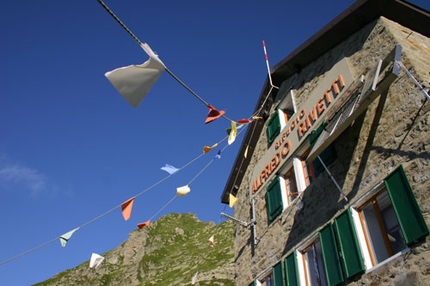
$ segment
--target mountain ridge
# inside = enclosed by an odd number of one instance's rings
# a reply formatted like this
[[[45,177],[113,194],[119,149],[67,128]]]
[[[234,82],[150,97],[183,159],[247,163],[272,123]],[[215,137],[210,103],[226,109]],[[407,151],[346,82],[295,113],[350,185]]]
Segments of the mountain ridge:
[[[97,269],[89,268],[89,260],[77,266],[59,273],[49,279],[33,285],[36,286],[83,285],[105,286],[110,285],[193,285],[192,280],[197,271],[195,285],[234,285],[234,227],[232,221],[225,221],[217,225],[212,222],[202,222],[192,213],[181,214],[173,213],[161,217],[148,228],[136,229],[130,233],[128,239],[117,247],[102,254],[105,258],[102,264]],[[215,245],[211,247],[208,240],[213,234],[215,238]]]

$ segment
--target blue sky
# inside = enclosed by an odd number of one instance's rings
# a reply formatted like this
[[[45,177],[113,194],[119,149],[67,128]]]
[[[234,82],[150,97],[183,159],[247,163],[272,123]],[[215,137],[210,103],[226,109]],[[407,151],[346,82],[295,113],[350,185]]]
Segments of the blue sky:
[[[91,220],[134,196],[165,177],[167,173],[159,169],[167,163],[180,168],[201,154],[203,146],[214,144],[224,138],[230,123],[222,118],[209,124],[203,124],[209,110],[165,72],[138,108],[134,109],[125,101],[104,76],[105,72],[126,65],[142,63],[148,59],[144,52],[95,0],[59,1],[24,1],[2,1],[0,8],[1,63],[0,126],[0,263],[47,242]],[[228,117],[237,120],[251,115],[267,75],[266,65],[261,40],[266,41],[271,67],[277,63],[355,1],[349,0],[317,1],[313,0],[293,1],[178,1],[106,0],[105,2],[142,41],[148,43],[168,68],[205,100],[219,109],[225,110]],[[188,167],[136,199],[130,220],[124,221],[118,209],[80,229],[64,248],[56,241],[0,266],[0,285],[29,285],[48,279],[57,273],[76,266],[89,259],[92,252],[103,253],[121,244],[138,223],[149,219],[174,196],[177,188],[186,184],[195,177],[226,143],[221,145]],[[193,212],[203,221],[221,222],[220,212],[234,213],[219,201],[242,139],[244,132],[231,146],[225,149],[220,160],[216,160],[190,184],[191,193],[184,197],[178,197],[153,219],[172,212],[182,213]],[[413,2],[429,10],[430,5],[421,0]]]

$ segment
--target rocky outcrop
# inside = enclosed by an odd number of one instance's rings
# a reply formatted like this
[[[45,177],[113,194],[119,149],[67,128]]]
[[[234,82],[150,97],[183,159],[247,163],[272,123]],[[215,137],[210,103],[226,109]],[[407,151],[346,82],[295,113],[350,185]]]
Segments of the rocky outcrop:
[[[138,229],[130,233],[127,240],[116,248],[104,254],[105,259],[101,266],[96,269],[90,269],[87,261],[74,268],[64,271],[45,281],[37,284],[37,286],[48,285],[170,285],[192,285],[192,278],[197,272],[197,278],[194,285],[234,285],[234,276],[233,245],[234,235],[233,224],[229,221],[216,225],[211,222],[202,222],[193,214],[170,214],[162,217],[151,225],[151,228]],[[208,240],[213,234],[215,238],[215,247],[210,247]]]

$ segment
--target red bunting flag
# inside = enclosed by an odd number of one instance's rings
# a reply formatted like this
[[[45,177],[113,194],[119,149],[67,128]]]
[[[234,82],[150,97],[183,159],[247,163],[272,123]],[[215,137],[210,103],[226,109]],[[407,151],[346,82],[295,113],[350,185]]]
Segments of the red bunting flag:
[[[251,121],[253,120],[249,120],[244,118],[245,119],[241,119],[237,121],[239,124],[245,124],[253,122]]]
[[[141,229],[146,226],[148,228],[150,228],[150,220],[148,220],[148,221],[137,224],[138,228]]]
[[[124,218],[126,221],[130,218],[133,206],[134,201],[134,197],[128,200],[121,205],[122,207],[122,214]]]
[[[207,117],[205,121],[205,124],[207,124],[217,119],[226,113],[222,110],[220,111],[219,111],[215,108],[212,105],[208,104],[208,108],[210,109]]]

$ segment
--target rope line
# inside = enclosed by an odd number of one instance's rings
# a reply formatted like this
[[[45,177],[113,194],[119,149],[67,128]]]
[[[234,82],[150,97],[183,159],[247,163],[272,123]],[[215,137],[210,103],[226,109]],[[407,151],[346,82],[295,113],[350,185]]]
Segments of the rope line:
[[[102,0],[97,0],[102,6],[116,21],[139,45],[140,46],[144,43],[127,27]],[[206,106],[208,107],[209,103],[207,102],[189,87],[178,77],[169,69],[165,66],[165,68],[166,72],[170,75],[181,85],[194,96]],[[221,116],[227,120],[232,121],[234,121],[233,120],[224,115]]]

